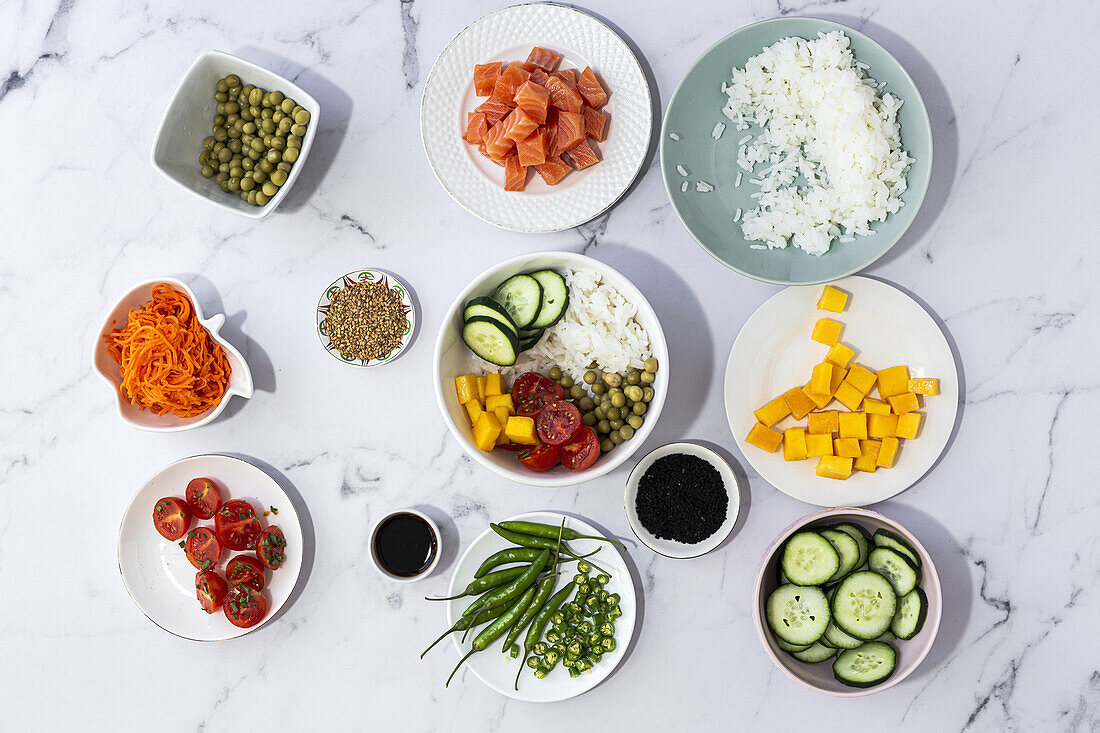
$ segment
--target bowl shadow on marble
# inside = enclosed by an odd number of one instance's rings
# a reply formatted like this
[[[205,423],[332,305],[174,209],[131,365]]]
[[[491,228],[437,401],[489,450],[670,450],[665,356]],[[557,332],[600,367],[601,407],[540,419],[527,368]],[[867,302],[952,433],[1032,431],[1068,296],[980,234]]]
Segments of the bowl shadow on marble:
[[[351,97],[340,88],[312,69],[265,49],[247,45],[237,49],[234,53],[293,81],[314,97],[320,108],[320,127],[317,131],[305,165],[293,187],[279,208],[293,212],[305,206],[318,188],[332,165],[343,142],[354,104]]]
[[[897,259],[914,243],[923,239],[930,231],[944,210],[955,179],[958,160],[958,131],[956,115],[945,86],[930,62],[903,37],[884,27],[862,18],[836,13],[812,13],[818,17],[847,25],[865,34],[877,42],[896,58],[913,80],[923,99],[931,123],[933,154],[933,163],[928,186],[920,211],[897,244],[881,257],[875,265],[881,267]],[[923,256],[931,263],[932,253],[926,249]]]
[[[411,507],[430,517],[436,524],[441,535],[439,539],[441,548],[439,560],[432,573],[419,579],[420,580],[442,575],[449,575],[449,568],[457,558],[461,540],[457,525],[449,514],[436,506],[424,504],[416,504]]]
[[[739,535],[747,521],[751,506],[751,490],[747,474],[740,462],[727,448],[711,441],[702,439],[685,438],[685,440],[699,444],[711,449],[723,458],[731,469],[738,483],[740,496],[739,500],[738,517],[728,536],[716,547],[709,554],[721,552]]]

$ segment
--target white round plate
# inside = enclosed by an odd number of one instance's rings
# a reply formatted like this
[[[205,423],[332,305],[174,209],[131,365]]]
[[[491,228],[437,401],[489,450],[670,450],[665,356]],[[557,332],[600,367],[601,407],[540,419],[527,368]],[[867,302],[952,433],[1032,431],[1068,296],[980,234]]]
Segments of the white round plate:
[[[885,500],[912,486],[933,466],[945,447],[953,429],[958,405],[958,375],[951,349],[937,323],[916,301],[887,283],[864,277],[848,277],[830,284],[851,293],[845,311],[839,314],[815,309],[823,286],[788,287],[765,302],[744,324],[732,348],[725,373],[724,396],[727,418],[739,447],[754,469],[769,483],[790,497],[821,506],[862,506]],[[816,460],[784,461],[781,448],[772,455],[744,441],[755,420],[753,411],[792,387],[806,384],[814,365],[824,360],[827,347],[809,339],[816,320],[829,317],[845,324],[840,340],[857,352],[852,361],[874,370],[896,365],[908,365],[912,378],[931,377],[939,378],[940,395],[922,397],[924,418],[916,440],[904,440],[893,467],[870,474],[856,471],[845,482],[815,476]],[[789,416],[773,427],[779,431],[798,424]],[[846,409],[834,401],[825,409]]]
[[[163,468],[146,481],[131,501],[120,526],[117,551],[120,571],[127,591],[141,611],[154,623],[172,634],[197,641],[220,641],[235,638],[256,630],[275,616],[291,594],[300,574],[302,563],[303,537],[299,519],[290,499],[274,479],[260,469],[242,460],[222,455],[199,455],[180,460]],[[152,510],[158,499],[168,496],[183,497],[186,484],[195,477],[212,478],[223,492],[223,499],[246,499],[261,514],[273,506],[279,514],[260,518],[264,526],[279,525],[287,541],[287,559],[284,566],[275,571],[267,571],[268,582],[263,591],[269,603],[268,613],[260,624],[246,629],[235,627],[221,611],[209,615],[201,609],[196,598],[195,583],[196,572],[177,543],[164,539],[152,525]],[[227,561],[240,553],[226,551],[218,568],[222,572]],[[193,520],[191,527],[213,524],[213,520]]]
[[[575,540],[568,543],[579,556],[604,547],[590,560],[610,574],[611,580],[605,587],[610,593],[620,593],[622,616],[616,620],[615,650],[603,656],[602,660],[588,673],[572,678],[560,664],[542,680],[536,679],[528,667],[520,674],[518,692],[513,687],[518,665],[523,664],[522,654],[516,660],[500,651],[504,639],[499,639],[482,652],[470,656],[451,683],[460,685],[467,669],[494,691],[515,699],[530,702],[557,702],[581,695],[599,684],[618,666],[627,651],[635,630],[636,598],[631,575],[624,559],[616,545],[595,540]],[[512,546],[488,527],[471,544],[456,563],[447,595],[455,595],[474,579],[474,572],[489,555]],[[511,517],[507,521],[534,521],[557,526],[561,523],[562,514],[543,512],[533,512]],[[466,597],[447,602],[447,626],[451,627],[474,598]],[[453,645],[459,653],[454,663],[469,651],[473,640],[482,626],[472,630],[463,644],[461,633],[452,634]],[[566,515],[566,527],[587,534],[602,535],[599,530],[580,519]],[[575,573],[576,562],[566,565],[554,592],[563,587]],[[524,632],[519,639],[522,652]]]
[[[595,18],[574,8],[551,4],[521,4],[488,13],[462,30],[441,53],[427,77],[421,108],[421,134],[427,158],[439,182],[460,205],[484,221],[504,229],[523,232],[551,232],[571,228],[591,220],[613,205],[632,183],[644,163],[652,132],[652,105],[649,84],[633,51],[615,32]],[[601,111],[609,115],[606,140],[596,143],[602,162],[583,170],[570,172],[557,186],[548,186],[537,174],[529,178],[525,192],[504,191],[504,169],[489,161],[461,138],[466,126],[466,114],[484,100],[474,95],[473,66],[494,61],[524,61],[532,47],[538,45],[563,55],[559,68],[592,68],[604,81],[610,100]]]
[[[624,493],[624,507],[629,526],[641,542],[656,553],[673,559],[688,559],[698,557],[713,551],[729,536],[738,518],[740,506],[740,486],[730,466],[719,454],[707,447],[692,442],[677,442],[660,446],[641,459],[629,475]],[[719,472],[728,496],[726,519],[711,536],[697,543],[692,544],[656,537],[643,526],[638,516],[636,503],[639,481],[654,462],[663,457],[678,453],[692,455],[707,461]]]

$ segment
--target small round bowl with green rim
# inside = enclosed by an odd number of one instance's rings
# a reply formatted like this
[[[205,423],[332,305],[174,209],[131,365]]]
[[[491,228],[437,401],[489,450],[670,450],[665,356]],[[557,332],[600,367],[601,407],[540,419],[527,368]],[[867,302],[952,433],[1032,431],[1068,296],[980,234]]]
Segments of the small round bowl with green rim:
[[[814,18],[796,17],[768,20],[743,27],[711,46],[685,75],[671,99],[666,112],[660,141],[661,167],[666,190],[678,217],[704,250],[726,266],[748,277],[781,285],[806,285],[823,283],[851,275],[872,264],[896,244],[915,219],[928,187],[933,159],[931,125],[918,88],[900,63],[878,43],[861,33],[838,23]],[[817,257],[791,245],[770,250],[762,243],[744,238],[740,223],[734,221],[737,210],[748,211],[757,205],[751,195],[760,189],[749,181],[755,174],[743,171],[737,163],[740,141],[759,127],[741,131],[722,112],[727,99],[722,89],[734,67],[743,68],[750,57],[782,39],[792,37],[815,39],[817,34],[840,30],[848,36],[856,61],[867,64],[866,74],[887,85],[882,89],[903,101],[897,116],[901,129],[902,148],[915,160],[907,173],[907,190],[900,196],[904,206],[881,222],[871,222],[873,234],[845,242],[835,239],[827,253]],[[702,192],[695,189],[700,179],[714,186],[714,191]],[[727,125],[715,140],[717,122]],[[738,172],[743,173],[741,186],[735,186]],[[684,177],[678,166],[689,172]]]
[[[316,329],[322,345],[328,353],[343,363],[359,367],[373,367],[387,364],[395,360],[410,344],[416,329],[416,310],[411,292],[407,285],[390,272],[374,269],[360,269],[346,274],[336,280],[325,289],[319,300],[316,312]],[[358,282],[379,282],[399,295],[407,321],[405,330],[398,345],[388,353],[376,359],[365,360],[345,357],[332,343],[328,336],[327,325],[327,316],[332,297],[340,290]]]

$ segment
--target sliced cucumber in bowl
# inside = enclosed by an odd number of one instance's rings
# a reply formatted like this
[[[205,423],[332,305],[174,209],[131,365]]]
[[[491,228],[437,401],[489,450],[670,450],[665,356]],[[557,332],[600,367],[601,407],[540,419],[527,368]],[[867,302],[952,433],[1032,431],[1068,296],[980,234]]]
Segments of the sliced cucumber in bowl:
[[[922,628],[927,616],[928,608],[927,596],[921,588],[917,587],[899,600],[897,611],[891,625],[891,633],[901,640],[909,640],[918,634]]]
[[[897,608],[897,597],[892,586],[886,578],[874,571],[860,571],[850,575],[839,584],[831,606],[833,620],[839,628],[851,636],[865,640],[874,640],[889,629]]]
[[[528,274],[538,281],[541,287],[541,303],[535,319],[530,323],[528,327],[542,329],[547,328],[558,322],[564,314],[569,300],[568,287],[563,276],[554,270],[539,270]]]
[[[803,531],[795,534],[788,539],[784,548],[781,563],[782,571],[792,583],[804,586],[812,586],[826,583],[837,573],[841,566],[840,556],[832,544],[824,536],[812,531]]]
[[[462,340],[475,355],[497,366],[510,366],[516,363],[519,352],[519,343],[516,335],[509,330],[499,320],[482,316],[474,316],[465,323],[462,329]]]
[[[801,645],[812,644],[822,637],[830,621],[829,604],[823,592],[817,587],[806,587],[789,584],[777,587],[769,597],[766,604],[766,620],[776,637],[792,645]]]
[[[539,281],[530,275],[518,274],[509,278],[499,285],[492,295],[491,298],[502,306],[518,329],[526,329],[531,328],[541,309],[543,288]]]
[[[827,660],[831,658],[837,653],[837,649],[828,646],[819,641],[804,650],[790,653],[793,657],[807,663],[819,663]]]
[[[475,317],[483,317],[498,321],[519,338],[520,332],[504,307],[491,298],[485,297],[478,297],[469,301],[463,309],[463,321],[467,322]]]
[[[870,552],[868,563],[869,570],[879,573],[888,580],[899,598],[905,596],[911,592],[919,585],[921,578],[920,570],[915,566],[903,555],[891,549],[884,547],[878,547]]]
[[[832,665],[835,679],[846,686],[864,688],[875,686],[882,683],[892,675],[897,665],[897,652],[889,643],[875,641],[869,641],[854,649],[842,651]]]

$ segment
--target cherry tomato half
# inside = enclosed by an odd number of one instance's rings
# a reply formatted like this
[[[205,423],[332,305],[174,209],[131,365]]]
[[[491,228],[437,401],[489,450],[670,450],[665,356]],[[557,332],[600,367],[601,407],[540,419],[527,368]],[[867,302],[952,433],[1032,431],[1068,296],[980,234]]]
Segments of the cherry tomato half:
[[[192,518],[191,511],[183,500],[173,497],[166,497],[161,499],[155,504],[152,517],[155,528],[166,540],[177,541],[186,533],[190,526]]]
[[[561,446],[549,444],[539,444],[519,453],[518,459],[522,465],[530,470],[538,472],[546,471],[557,465],[561,456]]]
[[[264,618],[268,609],[268,603],[263,594],[245,586],[231,586],[223,604],[222,609],[228,620],[236,626],[242,628],[248,628],[256,625]]]
[[[187,503],[195,517],[205,520],[211,519],[222,503],[221,492],[210,478],[195,478],[188,483],[185,493]]]
[[[221,608],[228,590],[228,583],[215,570],[199,571],[196,575],[196,594],[201,607],[209,614],[214,613]]]
[[[560,398],[554,395],[545,393],[540,393],[531,396],[522,401],[515,401],[516,412],[518,416],[536,418],[543,410],[548,405],[560,401]]]
[[[537,386],[543,377],[537,373],[533,372],[527,372],[517,377],[513,383],[511,391],[511,395],[516,403],[525,400],[536,393]]]
[[[262,590],[265,584],[264,567],[258,559],[249,555],[238,555],[229,560],[225,569],[226,580],[232,585],[243,585],[257,591]]]
[[[256,547],[256,555],[263,567],[272,570],[276,570],[284,564],[286,559],[286,549],[287,545],[285,537],[281,529],[275,524],[264,529]]]
[[[579,471],[589,467],[598,459],[600,452],[600,441],[595,432],[589,427],[582,425],[573,438],[561,447],[561,461],[564,467],[570,470]]]
[[[567,401],[558,401],[545,407],[537,418],[536,425],[538,436],[542,442],[555,445],[567,444],[582,426],[580,412],[577,407]]]
[[[200,526],[188,532],[184,547],[186,555],[191,564],[199,570],[213,570],[220,561],[222,550],[221,544],[213,531],[207,527]]]
[[[226,502],[215,514],[215,529],[219,540],[228,550],[239,551],[254,548],[262,530],[260,522],[253,507],[245,500],[236,499]]]

